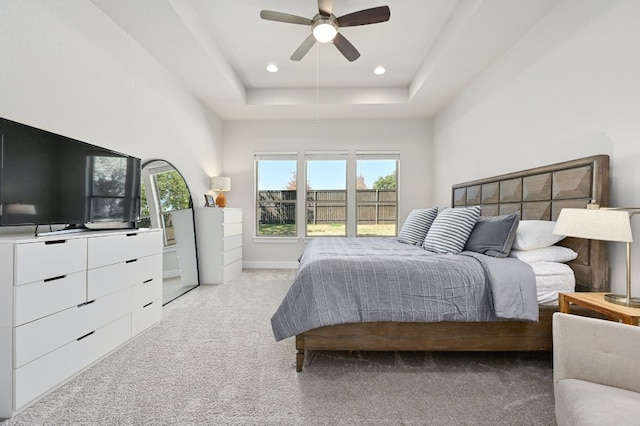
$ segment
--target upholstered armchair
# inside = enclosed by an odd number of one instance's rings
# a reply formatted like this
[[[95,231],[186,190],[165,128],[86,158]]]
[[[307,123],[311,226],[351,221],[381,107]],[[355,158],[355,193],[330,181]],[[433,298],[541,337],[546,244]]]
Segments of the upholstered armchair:
[[[604,320],[560,313],[554,313],[553,318],[553,344],[555,411],[558,425],[640,425],[640,327]]]

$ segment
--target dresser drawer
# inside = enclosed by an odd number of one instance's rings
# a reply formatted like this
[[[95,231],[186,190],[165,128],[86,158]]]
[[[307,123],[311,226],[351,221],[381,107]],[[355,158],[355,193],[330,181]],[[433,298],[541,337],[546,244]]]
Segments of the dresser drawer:
[[[223,210],[223,223],[231,223],[242,222],[242,209],[228,209],[228,208]]]
[[[147,304],[156,300],[162,299],[162,280],[159,276],[155,278],[136,285],[132,287],[132,308],[134,309],[139,308]]]
[[[161,253],[163,245],[161,232],[140,232],[132,231],[131,233],[92,238],[88,240],[88,268],[91,269],[152,255]]]
[[[242,273],[242,260],[238,260],[223,267],[223,278],[224,284]]]
[[[86,302],[86,273],[83,271],[65,275],[55,279],[43,280],[15,287],[14,292],[15,301],[14,316],[14,326],[18,326],[23,324]]]
[[[21,326],[14,329],[14,368],[20,367],[81,337],[129,313],[131,308],[131,297],[130,288],[97,300],[95,302],[71,308],[61,312]]]
[[[223,237],[229,237],[239,235],[243,234],[242,233],[242,223],[227,223],[223,224]]]
[[[127,315],[97,330],[92,334],[79,340],[75,340],[64,346],[32,362],[14,370],[14,411],[18,409],[72,376],[81,370],[126,342],[131,337],[131,316]]]
[[[87,296],[88,300],[93,300],[102,296],[143,282],[161,275],[162,271],[162,254],[157,254],[153,256],[144,257],[89,270],[87,272]]]
[[[241,234],[240,235],[230,236],[232,237],[223,238],[222,246],[223,246],[222,250],[223,252],[231,250],[240,247],[242,247],[243,238]]]
[[[131,325],[132,333],[133,337],[156,323],[161,321],[162,315],[162,304],[161,299],[157,299],[156,301],[150,302],[143,306],[132,310]]]
[[[62,239],[58,240],[46,240],[38,242],[15,245],[15,266],[14,283],[18,285],[61,276],[85,270],[87,265],[87,244],[86,239]]]
[[[242,259],[242,247],[239,247],[223,253],[223,265],[225,266]]]

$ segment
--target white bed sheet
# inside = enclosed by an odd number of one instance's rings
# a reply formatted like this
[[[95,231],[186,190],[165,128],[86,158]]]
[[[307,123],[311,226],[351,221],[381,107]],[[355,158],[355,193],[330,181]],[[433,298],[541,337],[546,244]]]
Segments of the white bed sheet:
[[[575,289],[575,276],[572,269],[567,265],[563,263],[549,262],[533,262],[529,263],[533,269],[535,275],[537,290],[537,299],[539,305],[557,305],[558,301],[558,292],[573,292]]]

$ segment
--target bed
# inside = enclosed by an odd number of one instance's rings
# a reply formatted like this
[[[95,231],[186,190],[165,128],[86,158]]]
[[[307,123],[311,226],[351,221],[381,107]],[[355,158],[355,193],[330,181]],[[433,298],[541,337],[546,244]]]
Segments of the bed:
[[[393,320],[380,320],[373,316],[362,322],[352,322],[346,317],[345,323],[315,327],[295,334],[296,358],[296,371],[302,371],[305,351],[548,351],[552,349],[552,335],[551,328],[552,314],[557,311],[557,304],[540,304],[532,318],[530,311],[520,317],[500,317],[486,312],[472,313],[469,319],[448,317],[426,319],[417,314],[416,319],[389,317]],[[556,219],[561,209],[567,207],[584,207],[592,200],[607,206],[609,191],[609,158],[605,155],[598,155],[454,185],[452,189],[451,205],[455,208],[469,208],[480,205],[482,216],[498,216],[518,212],[521,219],[551,221]],[[606,242],[571,238],[566,238],[557,244],[570,248],[577,253],[577,257],[567,264],[573,272],[576,291],[608,291],[606,252]],[[363,259],[377,255],[373,253],[363,255]],[[325,244],[324,251],[334,250]]]

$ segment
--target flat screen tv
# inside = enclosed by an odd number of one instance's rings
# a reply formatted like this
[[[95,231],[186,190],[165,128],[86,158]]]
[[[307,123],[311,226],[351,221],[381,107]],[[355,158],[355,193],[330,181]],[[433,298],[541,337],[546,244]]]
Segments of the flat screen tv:
[[[0,226],[27,225],[67,225],[68,229],[95,228],[135,228],[140,215],[140,159],[6,119],[0,118]]]

